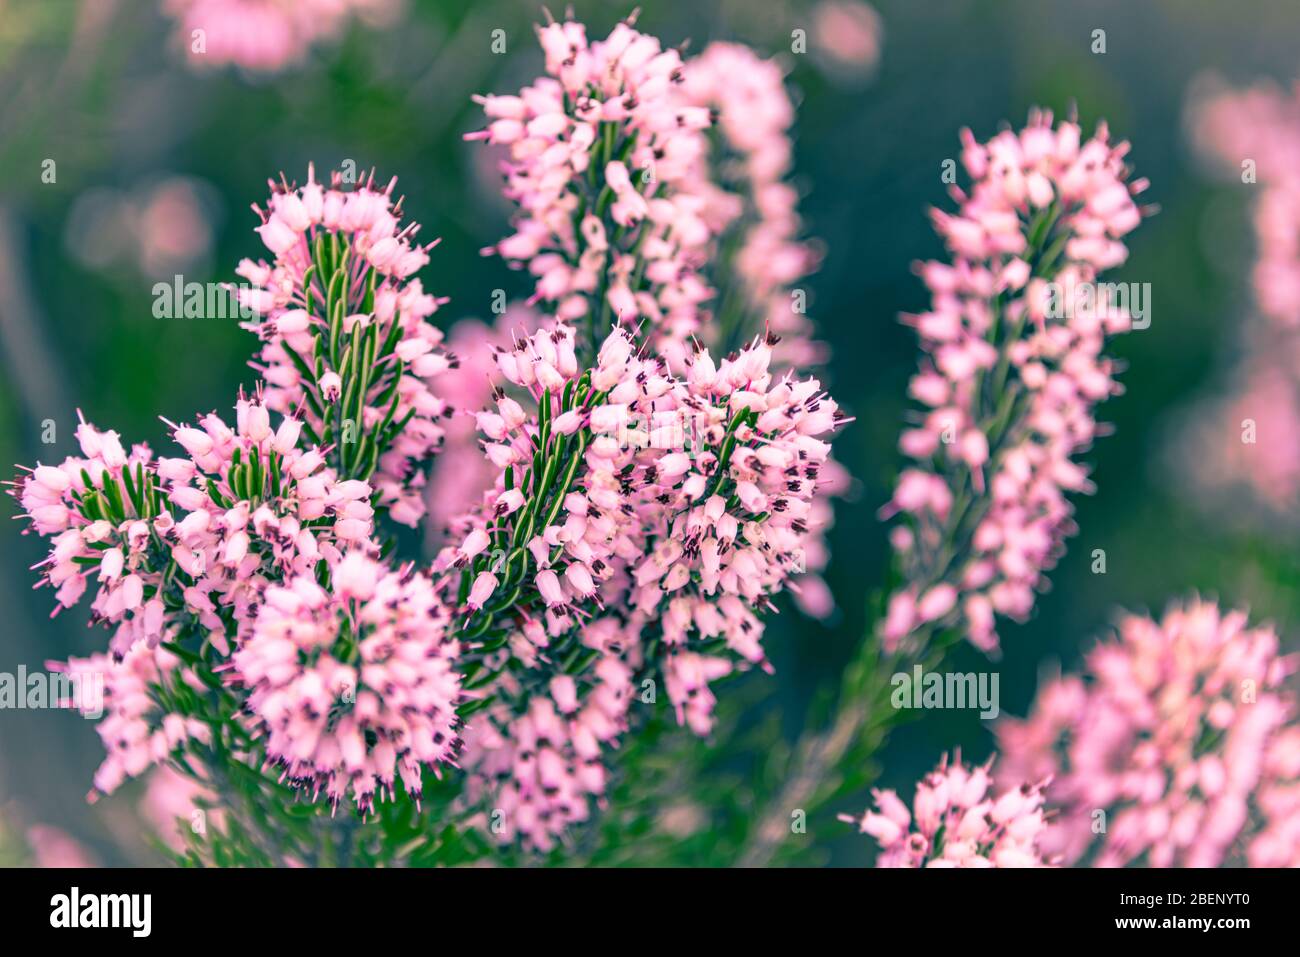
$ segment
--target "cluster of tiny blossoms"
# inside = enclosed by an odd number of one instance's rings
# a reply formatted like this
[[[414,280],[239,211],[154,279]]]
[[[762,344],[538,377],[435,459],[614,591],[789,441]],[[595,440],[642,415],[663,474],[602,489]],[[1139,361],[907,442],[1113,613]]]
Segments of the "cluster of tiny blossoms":
[[[1075,122],[1053,123],[1050,113],[1035,113],[1021,132],[1006,130],[983,144],[964,131],[962,160],[974,183],[967,193],[953,186],[958,212],[934,211],[935,224],[953,256],[952,263],[928,262],[919,268],[932,297],[931,310],[911,318],[925,354],[909,393],[924,409],[901,437],[901,449],[917,463],[903,471],[883,516],[905,513],[909,521],[894,528],[892,539],[909,583],[892,598],[882,636],[892,646],[921,629],[956,627],[978,648],[996,649],[995,616],[1024,620],[1073,526],[1067,493],[1090,490],[1086,470],[1073,459],[1098,433],[1093,407],[1117,391],[1114,363],[1102,354],[1108,337],[1131,327],[1129,315],[1095,282],[1099,274],[1127,257],[1122,239],[1143,216],[1133,199],[1146,181],[1127,182],[1127,143],[1111,144],[1104,124],[1085,143]]]
[[[544,692],[532,695],[521,714],[513,715],[506,705],[498,705],[482,719],[476,720],[466,734],[466,768],[470,771],[468,796],[471,802],[487,798],[497,819],[487,822],[504,841],[520,838],[542,853],[553,848],[569,828],[590,818],[592,800],[602,800],[608,780],[605,749],[614,745],[627,727],[627,714],[632,692],[632,671],[616,654],[605,654],[596,663],[582,685],[573,675],[555,674],[548,682]]]
[[[268,410],[260,401],[240,398],[234,430],[214,413],[204,417],[197,426],[175,427],[174,438],[189,455],[155,458],[144,444],[125,454],[116,432],[101,432],[83,421],[77,432],[84,457],[69,457],[59,466],[38,466],[13,489],[36,533],[52,537],[51,555],[41,566],[44,581],[56,588],[58,607],[72,607],[93,583],[92,620],[116,626],[110,649],[119,657],[138,642],[153,646],[178,632],[177,614],[202,627],[218,650],[228,652],[227,626],[245,626],[268,581],[286,571],[310,569],[320,559],[334,560],[340,543],[370,540],[372,512],[365,482],[338,482],[319,451],[299,449],[300,422],[288,417],[273,431]]]
[[[958,758],[950,764],[945,755],[938,768],[918,782],[911,810],[893,790],[873,790],[875,806],[858,819],[843,814],[840,819],[858,825],[861,832],[871,835],[881,847],[875,866],[887,868],[954,867],[1003,868],[1055,866],[1043,850],[1042,840],[1046,830],[1042,784],[1014,784],[1003,790],[995,789],[990,764],[969,769]]]
[[[429,458],[441,447],[449,406],[439,395],[436,380],[457,361],[441,348],[443,333],[428,320],[444,301],[427,293],[414,273],[428,262],[430,245],[415,245],[418,224],[402,225],[400,202],[393,203],[394,178],[383,191],[373,187],[373,177],[348,191],[336,172],[331,189],[321,186],[310,167],[305,186],[271,183],[272,194],[258,230],[275,261],[242,261],[237,272],[253,286],[239,289],[240,301],[260,316],[246,326],[264,340],[259,359],[251,363],[267,381],[267,404],[279,412],[300,411],[309,437],[331,450],[331,461],[349,477],[368,479],[379,494],[377,502],[398,523],[415,526],[424,513],[423,490]]]
[[[663,49],[658,39],[635,31],[630,20],[618,24],[604,41],[588,42],[584,25],[571,21],[538,28],[548,74],[516,95],[479,97],[489,122],[487,129],[466,136],[508,147],[510,157],[504,163],[505,195],[520,206],[514,233],[490,249],[537,277],[533,301],[545,304],[552,316],[566,322],[588,317],[593,332],[615,320],[649,320],[672,358],[682,358],[689,337],[701,330],[701,307],[714,293],[699,271],[706,264],[713,235],[706,222],[700,175],[709,146],[703,132],[713,122],[709,109],[686,102],[676,92],[684,77],[680,52]]]
[[[502,593],[528,618],[507,639],[510,655],[528,667],[551,658],[578,628],[582,649],[596,655],[620,651],[633,667],[661,666],[666,690],[680,720],[702,735],[710,730],[713,698],[708,683],[732,670],[734,660],[765,667],[760,613],[802,568],[809,516],[830,446],[823,438],[846,420],[815,380],[771,373],[771,346],[761,338],[719,365],[703,350],[677,375],[666,360],[638,350],[629,331],[617,327],[600,347],[594,367],[584,370],[577,361],[574,328],[562,324],[536,333],[497,355],[499,370],[523,401],[503,389],[478,417],[486,455],[503,470],[460,545],[446,545],[434,562],[435,572],[459,572],[461,606],[471,620],[499,608]],[[649,662],[644,649],[652,631],[660,661]],[[561,816],[576,814],[566,793]]]
[[[231,656],[238,680],[248,692],[246,707],[259,733],[264,735],[268,757],[295,786],[324,793],[336,806],[350,790],[358,807],[369,811],[377,789],[393,797],[395,774],[400,775],[407,794],[419,802],[424,767],[436,770],[452,761],[459,747],[457,706],[461,681],[455,667],[459,650],[446,608],[439,602],[430,581],[411,567],[393,572],[360,552],[351,552],[334,568],[330,592],[305,573],[267,589],[248,640]]]
[[[187,455],[155,458],[143,444],[125,454],[117,434],[82,423],[77,432],[84,457],[68,457],[60,466],[38,466],[13,488],[35,532],[52,538],[51,556],[40,565],[44,580],[56,589],[57,608],[74,606],[93,586],[92,619],[114,627],[109,655],[89,659],[109,683],[136,682],[141,706],[152,706],[140,677],[149,667],[157,680],[171,672],[172,657],[157,646],[196,636],[223,658],[250,633],[267,588],[287,576],[312,573],[319,563],[337,564],[344,548],[370,547],[373,515],[368,484],[357,480],[339,481],[319,450],[300,448],[300,422],[288,416],[273,430],[269,411],[260,400],[239,398],[234,429],[214,413],[203,417],[196,426],[176,426],[173,436]],[[100,725],[111,754],[95,780],[97,789],[109,791],[123,780],[122,768],[139,774],[141,749],[117,757],[120,748],[138,745],[135,735],[118,734],[113,720]],[[148,753],[155,762],[171,753],[158,748],[156,736]],[[136,702],[135,695],[118,694],[118,699]]]
[[[151,450],[138,445],[127,454],[116,431],[100,431],[82,420],[76,432],[84,457],[69,456],[60,466],[40,465],[14,483],[10,491],[17,499],[34,532],[53,539],[49,557],[39,565],[42,583],[55,588],[55,615],[62,608],[74,606],[81,600],[92,580],[98,584],[91,605],[91,618],[116,626],[121,638],[114,640],[120,651],[142,639],[156,644],[162,633],[164,608],[153,569],[142,567],[155,532],[149,520],[156,510],[161,515],[160,496],[156,490]],[[129,479],[134,492],[136,476],[149,483],[147,498],[121,492],[123,482]],[[118,512],[111,512],[116,494]],[[145,599],[146,586],[155,594]]]
[[[798,192],[784,179],[790,169],[793,110],[780,65],[736,44],[715,43],[690,60],[634,29],[631,19],[617,25],[606,40],[589,42],[581,23],[552,23],[539,30],[548,75],[514,96],[481,96],[489,126],[466,137],[508,147],[505,194],[521,207],[514,233],[490,249],[537,276],[533,301],[545,303],[560,321],[592,317],[592,329],[605,328],[610,321],[641,319],[650,323],[656,348],[672,362],[686,361],[693,336],[725,353],[764,329],[781,336],[780,363],[802,368],[825,360],[824,348],[812,341],[804,294],[789,287],[816,267],[817,255],[799,239]],[[715,316],[708,306],[724,273],[730,287]]]
[[[1278,639],[1271,627],[1249,628],[1244,612],[1222,612],[1212,603],[1194,600],[1170,607],[1161,620],[1127,614],[1118,623],[1116,640],[1101,643],[1088,655],[1085,675],[1057,678],[1041,689],[1029,718],[999,724],[999,781],[1052,778],[1045,792],[1052,817],[1040,845],[1070,863],[1087,860],[1097,866],[1129,865],[1211,867],[1235,863],[1263,866],[1300,865],[1300,831],[1295,822],[1300,803],[1300,726],[1295,725],[1296,699],[1283,685],[1297,663],[1278,654]]]
[[[579,373],[572,327],[561,325],[539,332],[497,355],[502,374],[543,407],[532,415],[510,394],[499,391],[495,407],[478,414],[486,454],[504,473],[481,509],[481,523],[460,546],[445,548],[434,568],[458,567],[480,556],[511,527],[514,541],[532,556],[531,584],[540,596],[550,634],[564,633],[590,600],[661,620],[665,644],[679,646],[692,634],[725,638],[727,645],[755,664],[764,660],[758,642],[762,629],[749,607],[764,605],[799,562],[807,515],[829,447],[821,438],[846,420],[814,379],[775,378],[770,371],[771,347],[761,339],[717,366],[706,351],[699,353],[683,376],[674,375],[665,360],[638,352],[628,331],[616,328],[603,344],[593,369]],[[539,445],[548,453],[547,440],[576,447],[561,495],[545,517],[529,507],[528,487],[515,487],[515,476],[531,468]],[[472,613],[483,607],[501,584],[496,572],[485,568],[474,577],[465,607]],[[567,403],[580,380],[589,386],[586,404]]]

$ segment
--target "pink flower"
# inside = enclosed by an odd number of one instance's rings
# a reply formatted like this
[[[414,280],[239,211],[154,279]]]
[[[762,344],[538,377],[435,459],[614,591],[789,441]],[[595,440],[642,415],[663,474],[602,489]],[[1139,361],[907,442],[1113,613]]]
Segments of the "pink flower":
[[[499,583],[498,578],[490,572],[484,571],[478,574],[473,582],[467,602],[467,607],[472,611],[479,610],[495,591]]]
[[[51,670],[67,674],[78,692],[74,701],[60,703],[66,707],[75,707],[86,717],[102,717],[96,728],[107,754],[94,776],[94,788],[88,799],[113,793],[121,784],[180,752],[191,740],[205,743],[210,740],[210,727],[199,718],[164,713],[149,690],[165,678],[178,679],[186,685],[204,687],[193,673],[181,668],[179,659],[167,651],[136,645],[118,660],[102,654],[46,664]]]
[[[218,805],[210,787],[192,777],[183,774],[168,766],[161,766],[150,775],[145,793],[140,805],[142,814],[160,837],[175,851],[182,852],[186,845],[186,833],[205,835],[211,830],[220,831],[224,826],[226,814]],[[190,765],[195,766],[195,759],[190,757]]]
[[[840,819],[858,825],[861,832],[871,835],[881,847],[876,866],[890,868],[947,867],[1051,867],[1056,862],[1043,851],[1043,838],[1047,827],[1042,784],[1016,783],[1001,791],[994,789],[990,762],[972,769],[962,764],[959,752],[951,765],[945,755],[937,769],[918,782],[912,810],[891,790],[872,790],[876,809],[867,811],[860,820],[842,814]]]
[[[834,74],[844,73],[851,76],[869,73],[876,67],[881,54],[883,30],[880,16],[870,5],[859,0],[822,0],[814,6],[812,38],[814,46],[828,57]]]
[[[61,829],[49,825],[37,824],[26,829],[26,837],[37,867],[46,868],[90,868],[99,866],[94,857],[81,843]]]

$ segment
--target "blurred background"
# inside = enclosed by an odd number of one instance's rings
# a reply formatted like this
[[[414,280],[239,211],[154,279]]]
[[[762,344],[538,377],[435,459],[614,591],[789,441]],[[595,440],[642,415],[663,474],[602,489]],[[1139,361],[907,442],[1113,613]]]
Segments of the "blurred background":
[[[1185,121],[1189,99],[1210,74],[1235,87],[1270,78],[1286,88],[1299,72],[1300,7],[1291,0],[1056,3],[1042,0],[899,0],[806,2],[658,0],[645,6],[638,25],[672,45],[737,39],[784,61],[798,106],[796,168],[807,231],[826,245],[823,269],[809,280],[810,311],[833,350],[827,377],[836,397],[858,420],[837,439],[837,456],[858,479],[850,500],[839,503],[827,578],[840,610],[827,624],[788,610],[770,625],[766,645],[778,672],[749,697],[776,729],[770,748],[797,736],[817,692],[832,688],[868,626],[866,596],[880,587],[889,559],[884,527],[875,518],[900,464],[895,445],[916,356],[914,336],[896,318],[926,305],[913,262],[942,254],[925,211],[946,201],[941,163],[958,155],[961,126],[986,139],[1004,120],[1021,125],[1031,105],[1078,111],[1086,130],[1104,116],[1162,210],[1131,235],[1131,260],[1111,278],[1152,284],[1151,327],[1118,340],[1127,391],[1100,411],[1116,430],[1088,454],[1099,492],[1077,503],[1080,529],[1030,623],[1002,628],[1003,658],[994,665],[963,648],[950,668],[1000,671],[1003,711],[1023,715],[1043,669],[1073,666],[1121,608],[1159,612],[1169,600],[1199,591],[1276,623],[1291,648],[1300,634],[1300,559],[1285,508],[1261,509],[1245,491],[1205,499],[1192,473],[1213,465],[1214,449],[1188,456],[1187,426],[1232,377],[1253,312],[1250,277],[1257,250],[1250,215],[1256,186],[1216,174],[1193,147]],[[443,241],[422,275],[426,288],[453,298],[439,319],[489,318],[493,289],[526,295],[520,276],[478,250],[504,235],[509,214],[485,151],[460,137],[481,124],[471,93],[514,91],[541,71],[531,25],[544,15],[534,1],[374,0],[289,62],[260,72],[190,60],[169,0],[0,0],[0,462],[56,462],[75,450],[76,411],[127,440],[168,448],[159,414],[177,421],[231,405],[238,385],[252,385],[251,338],[230,319],[155,319],[152,288],[156,281],[229,281],[240,257],[263,255],[249,203],[264,201],[268,176],[303,180],[309,160],[325,171],[348,161],[398,177],[408,216]],[[135,808],[138,786],[90,807],[84,798],[102,750],[91,723],[54,711],[0,710],[0,813],[12,836],[72,835],[90,860],[115,865],[158,861]],[[42,544],[8,520],[0,528],[0,673],[102,648],[107,634],[86,629],[83,608],[50,619],[51,592],[30,590]],[[905,788],[955,744],[975,760],[990,752],[989,729],[970,712],[931,712],[899,731],[879,757],[883,784]],[[819,827],[806,837],[814,858],[847,865],[868,863],[873,847],[849,828]],[[596,37],[630,11],[624,2],[584,0],[573,7]],[[1092,573],[1094,549],[1106,550],[1106,574]],[[806,53],[791,52],[794,30],[806,31]],[[492,53],[494,30],[504,31],[505,53]],[[1298,436],[1261,435],[1263,445]]]

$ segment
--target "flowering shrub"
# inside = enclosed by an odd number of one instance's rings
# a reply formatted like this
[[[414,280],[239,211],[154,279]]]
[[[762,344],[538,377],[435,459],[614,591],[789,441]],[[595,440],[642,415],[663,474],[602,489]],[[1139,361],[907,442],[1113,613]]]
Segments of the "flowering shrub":
[[[782,64],[734,42],[670,49],[626,19],[600,40],[571,18],[537,29],[545,73],[516,93],[475,96],[486,123],[465,136],[499,163],[512,213],[508,234],[485,250],[524,276],[525,298],[491,328],[465,320],[443,335],[446,303],[419,279],[435,247],[404,214],[395,181],[339,174],[272,181],[255,229],[266,251],[237,265],[257,381],[236,395],[234,420],[214,412],[166,422],[172,444],[161,454],[81,420],[77,455],[26,470],[12,487],[31,532],[49,542],[37,574],[58,612],[82,602],[109,632],[103,650],[50,665],[74,679],[102,679],[103,698],[61,702],[97,719],[106,755],[92,779],[92,801],[147,778],[142,815],[184,863],[228,865],[433,865],[491,861],[610,862],[609,833],[654,843],[708,843],[714,859],[766,864],[780,852],[793,813],[850,806],[898,715],[887,707],[891,672],[938,661],[960,639],[996,655],[1001,626],[1028,618],[1074,527],[1071,494],[1092,490],[1082,457],[1098,434],[1097,405],[1119,392],[1109,340],[1143,323],[1101,278],[1125,262],[1146,181],[1129,176],[1128,144],[1035,109],[1023,130],[960,138],[969,185],[950,189],[956,209],[932,213],[949,258],[917,267],[931,302],[913,317],[922,350],[900,448],[908,460],[884,507],[895,564],[826,727],[763,756],[750,787],[729,786],[731,819],[711,830],[707,802],[678,788],[714,740],[741,734],[728,679],[774,671],[770,617],[785,600],[824,620],[836,604],[823,580],[833,502],[850,484],[830,445],[849,417],[826,388],[829,351],[808,315],[806,283],[823,253],[805,234],[792,174],[794,109]],[[857,822],[887,867],[1300,864],[1300,751],[1291,661],[1273,631],[1195,600],[1155,620],[1131,615],[1088,658],[1085,673],[1047,684],[1028,719],[998,725],[998,754],[980,766],[945,757],[908,802],[884,788]],[[386,13],[389,1],[172,0],[180,37],[203,31],[209,61],[269,72],[301,59],[352,19]],[[842,80],[876,62],[879,19],[860,4],[821,3],[813,25]],[[1281,323],[1291,314],[1285,248],[1272,249],[1260,295]],[[653,821],[627,811],[639,787],[664,798]],[[1272,203],[1263,224],[1286,232]]]
[[[387,187],[342,181],[274,182],[257,231],[272,258],[241,262],[238,295],[259,340],[257,389],[238,398],[234,427],[213,414],[170,429],[183,454],[167,459],[82,423],[82,457],[34,469],[13,488],[35,531],[53,541],[41,574],[67,608],[92,589],[92,616],[114,628],[108,653],[58,667],[106,672],[105,760],[94,786],[105,794],[157,764],[185,773],[195,793],[222,806],[213,828],[184,853],[219,863],[253,853],[267,864],[319,859],[293,818],[257,825],[242,810],[279,819],[289,790],[331,814],[346,800],[378,824],[337,853],[388,861],[395,822],[384,802],[420,803],[436,791],[435,824],[484,822],[505,841],[546,852],[604,796],[608,754],[633,723],[632,694],[651,704],[661,684],[675,720],[703,736],[711,731],[715,681],[739,668],[770,668],[762,644],[764,614],[820,548],[830,435],[848,420],[815,379],[777,359],[773,299],[811,264],[798,245],[791,192],[778,182],[788,165],[780,74],[749,58],[776,110],[767,138],[735,144],[749,155],[749,201],[709,182],[707,130],[717,89],[688,85],[679,55],[622,23],[607,41],[586,47],[582,26],[569,22],[540,30],[550,76],[519,98],[485,98],[491,141],[513,145],[507,192],[525,212],[500,251],[539,278],[534,300],[546,313],[492,349],[493,380],[485,408],[452,408],[458,360],[430,319],[442,304],[414,275],[430,258]],[[427,470],[456,414],[475,420],[489,480],[479,499],[447,521],[448,537],[428,567],[392,564],[393,528],[424,519]],[[727,356],[710,354],[703,304],[715,294],[700,275],[748,201],[761,212],[744,248],[790,246],[790,265],[774,283],[741,255],[741,316],[755,315],[761,331]],[[731,103],[730,137],[743,136],[744,103]],[[256,832],[281,829],[268,855]]]

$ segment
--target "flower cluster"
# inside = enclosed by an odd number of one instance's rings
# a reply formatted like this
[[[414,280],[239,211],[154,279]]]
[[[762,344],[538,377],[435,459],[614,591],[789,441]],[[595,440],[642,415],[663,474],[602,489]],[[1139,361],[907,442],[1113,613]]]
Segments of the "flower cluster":
[[[874,790],[875,807],[858,819],[845,815],[840,819],[858,825],[861,832],[871,835],[881,847],[876,866],[888,868],[947,867],[1047,867],[1055,864],[1042,850],[1046,827],[1042,784],[1013,784],[1003,789],[995,789],[990,763],[969,769],[958,757],[950,764],[945,755],[937,769],[918,782],[911,809],[891,790]]]
[[[714,236],[706,221],[700,174],[709,144],[703,133],[713,121],[709,109],[686,102],[676,92],[684,77],[680,52],[663,49],[658,39],[635,31],[631,19],[618,24],[604,41],[589,42],[583,24],[553,22],[538,30],[548,74],[516,95],[479,97],[489,122],[487,129],[466,136],[508,147],[505,194],[520,207],[514,233],[490,249],[536,276],[534,299],[562,322],[588,318],[592,334],[615,321],[649,320],[670,358],[682,358],[689,337],[701,329],[701,306],[714,292],[701,274]]]
[[[1293,723],[1277,733],[1270,742],[1263,761],[1260,785],[1255,794],[1255,802],[1263,819],[1249,844],[1247,862],[1253,867],[1300,867],[1300,727]]]
[[[232,656],[235,679],[247,692],[246,708],[258,733],[264,736],[268,760],[282,769],[285,780],[316,795],[323,791],[335,807],[350,791],[359,809],[370,811],[376,791],[393,796],[395,776],[400,776],[407,794],[419,802],[424,768],[439,773],[441,766],[452,762],[459,748],[457,705],[461,680],[455,668],[459,650],[446,608],[441,605],[429,580],[411,568],[393,572],[359,552],[352,552],[334,567],[330,592],[305,574],[268,588],[249,637]]]
[[[69,457],[59,466],[39,465],[10,488],[36,533],[53,538],[49,557],[39,565],[43,582],[55,588],[56,609],[73,606],[84,596],[92,578],[99,584],[91,603],[92,619],[118,626],[114,644],[120,654],[141,639],[156,644],[162,634],[164,606],[158,592],[160,576],[147,565],[149,551],[157,536],[152,521],[168,522],[149,449],[140,445],[127,454],[116,431],[99,431],[83,420],[76,431],[84,457]]]
[[[223,655],[229,651],[229,638],[243,636],[268,582],[282,574],[310,571],[318,561],[336,562],[340,545],[369,542],[373,515],[368,484],[357,480],[339,482],[319,450],[299,448],[301,422],[289,416],[273,431],[265,403],[240,397],[235,429],[211,413],[196,426],[174,427],[174,437],[187,456],[155,459],[144,444],[126,454],[115,431],[100,432],[84,421],[77,431],[84,457],[68,457],[60,466],[39,466],[13,489],[37,534],[53,536],[51,554],[41,566],[61,608],[76,605],[92,581],[98,584],[91,604],[92,620],[117,626],[110,647],[118,658],[139,642],[154,646],[186,625],[196,624]]]
[[[219,66],[233,64],[255,72],[277,72],[304,59],[313,46],[339,36],[352,14],[377,23],[388,20],[399,7],[399,0],[164,0],[164,10],[178,21],[177,39],[193,64]]]
[[[573,649],[580,656],[603,656],[600,667],[615,668],[615,654],[637,669],[661,667],[668,698],[682,723],[705,735],[713,723],[710,682],[732,671],[736,662],[764,667],[762,610],[804,569],[804,547],[814,532],[808,522],[830,448],[824,438],[846,420],[816,381],[771,372],[771,346],[761,339],[718,364],[703,350],[679,376],[665,360],[638,350],[629,331],[616,327],[601,346],[594,367],[583,369],[577,359],[574,328],[559,324],[519,340],[495,358],[510,391],[498,388],[493,405],[477,413],[486,456],[502,470],[459,544],[447,544],[434,561],[434,571],[460,586],[454,601],[484,631],[505,607],[527,617],[499,641],[543,685],[548,665]],[[526,687],[516,698],[517,707],[537,722]],[[497,717],[505,741],[510,727],[530,728],[514,717]],[[567,796],[561,819],[583,814]],[[606,708],[601,719],[616,723]]]
[[[690,636],[719,639],[750,662],[762,663],[761,624],[750,608],[764,605],[792,572],[802,571],[802,544],[809,531],[807,518],[830,446],[821,438],[846,420],[814,379],[777,378],[770,372],[771,347],[761,339],[717,366],[707,352],[699,353],[683,376],[674,375],[665,360],[642,355],[625,329],[615,329],[602,345],[592,370],[578,368],[572,327],[557,324],[497,354],[504,378],[528,392],[539,408],[534,416],[505,391],[478,417],[487,456],[504,471],[496,487],[488,493],[476,527],[459,547],[447,546],[434,564],[436,570],[475,564],[465,605],[472,614],[501,589],[518,585],[516,569],[538,595],[550,635],[565,633],[592,603],[620,608],[624,615],[660,622],[664,644],[683,647]],[[506,583],[486,565],[490,546],[508,546]]]
[[[237,272],[253,286],[239,290],[240,301],[261,316],[247,326],[264,340],[259,359],[252,364],[266,380],[268,405],[279,412],[300,411],[307,435],[331,451],[331,461],[343,476],[368,480],[379,494],[377,502],[398,523],[416,526],[424,511],[422,490],[430,457],[440,448],[450,408],[437,392],[435,380],[457,362],[441,348],[442,333],[428,320],[444,301],[426,293],[414,273],[428,262],[429,245],[415,245],[418,225],[401,223],[401,202],[393,203],[394,179],[382,190],[374,188],[373,175],[354,189],[344,191],[342,174],[334,173],[332,188],[323,188],[309,166],[308,183],[300,187],[273,183],[267,212],[254,207],[264,221],[258,230],[275,261],[242,261]]]
[[[919,268],[932,297],[931,310],[911,318],[926,352],[909,393],[924,408],[899,445],[917,463],[903,471],[883,516],[905,513],[909,521],[896,527],[891,537],[909,583],[892,597],[882,637],[895,645],[919,629],[955,627],[980,649],[996,649],[995,616],[1026,618],[1073,525],[1067,493],[1090,490],[1085,469],[1073,459],[1097,434],[1094,405],[1118,391],[1113,361],[1102,354],[1108,337],[1131,327],[1128,313],[1096,279],[1100,272],[1125,261],[1123,237],[1139,223],[1142,214],[1132,199],[1147,183],[1126,181],[1127,143],[1111,144],[1104,124],[1086,143],[1074,121],[1054,125],[1050,113],[1034,113],[1021,132],[1004,131],[983,144],[964,131],[963,162],[974,182],[968,192],[952,188],[960,207],[956,214],[934,211],[935,226],[953,255],[953,263],[928,262]]]
[[[476,722],[467,733],[465,764],[470,773],[470,800],[490,794],[493,813],[501,816],[489,826],[503,841],[518,839],[542,853],[553,848],[567,828],[590,818],[590,799],[601,800],[607,785],[604,749],[614,745],[627,726],[632,670],[614,654],[606,654],[594,666],[581,687],[573,675],[557,674],[550,679],[545,693],[532,696],[522,714],[514,717],[501,705]]]
[[[1085,675],[1060,677],[1043,687],[1028,719],[1003,721],[998,728],[1000,781],[1052,778],[1045,794],[1053,815],[1040,845],[1070,863],[1086,859],[1102,867],[1131,865],[1213,867],[1235,860],[1242,846],[1250,865],[1296,863],[1300,857],[1295,811],[1300,790],[1300,729],[1295,725],[1296,699],[1282,684],[1297,662],[1278,655],[1278,639],[1271,627],[1249,628],[1244,612],[1222,612],[1214,603],[1193,600],[1169,608],[1161,620],[1126,614],[1118,623],[1116,640],[1101,643],[1088,655]],[[1095,825],[1104,814],[1104,830]]]

